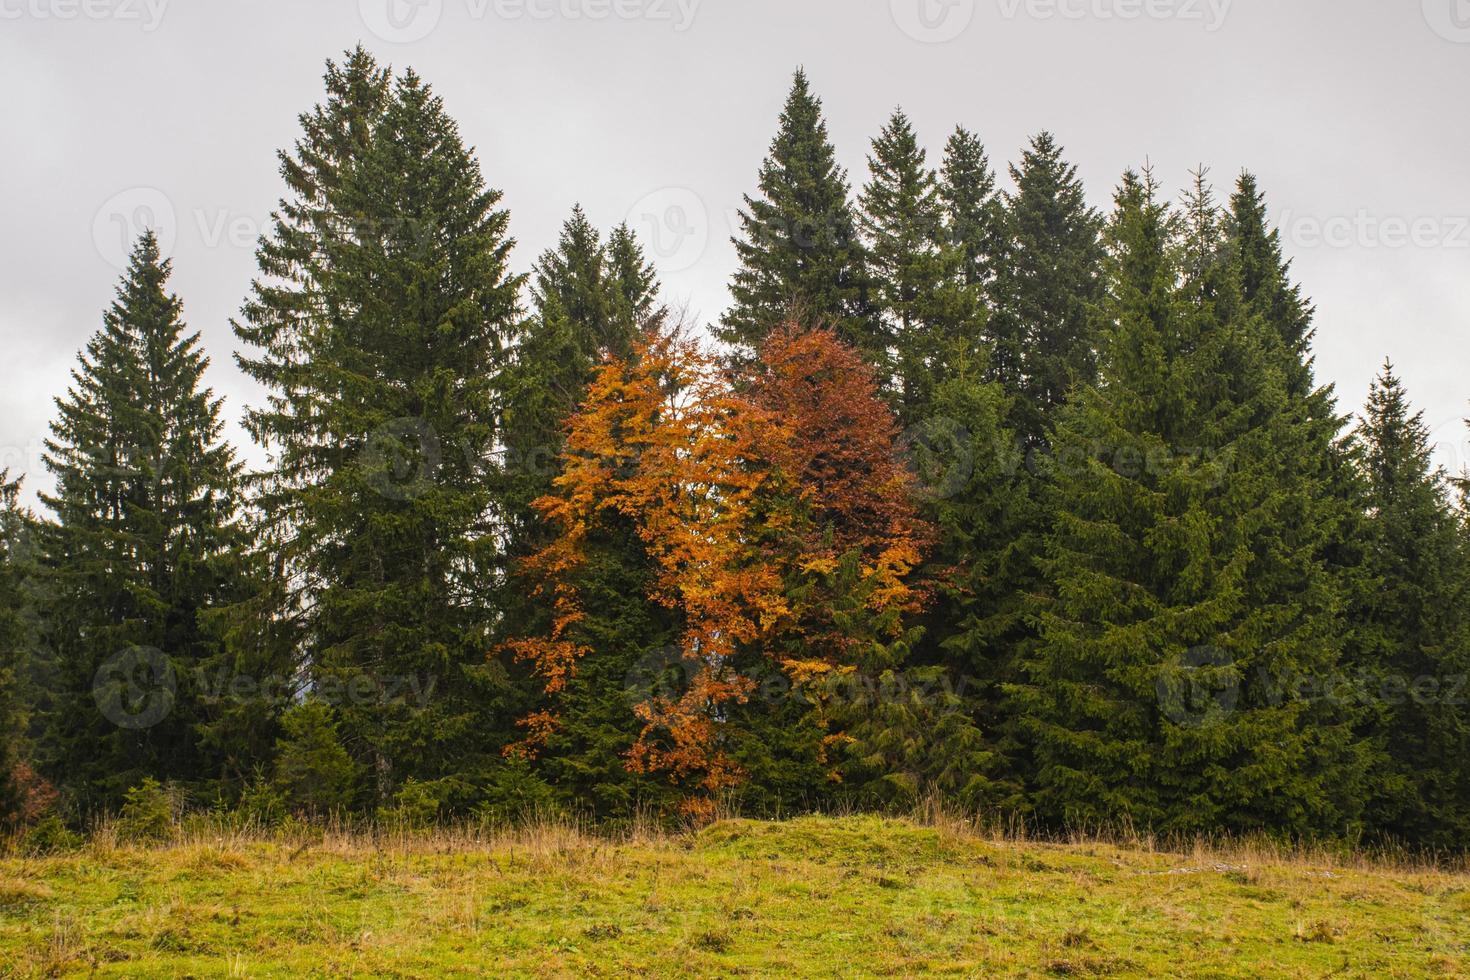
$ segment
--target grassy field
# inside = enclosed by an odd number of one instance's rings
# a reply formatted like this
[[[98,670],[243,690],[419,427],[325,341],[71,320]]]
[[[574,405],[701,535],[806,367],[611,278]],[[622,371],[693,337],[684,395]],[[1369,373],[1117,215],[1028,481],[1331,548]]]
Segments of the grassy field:
[[[94,843],[74,856],[0,860],[0,976],[676,976],[994,976],[1381,977],[1470,976],[1470,876],[1448,872],[1281,854],[1259,848],[1175,853],[1094,843],[1046,844],[972,833],[961,826],[847,816],[774,823],[729,820],[688,835],[633,834],[613,841],[554,824],[477,838],[469,832],[378,842],[342,835],[301,843],[220,836],[148,851]]]

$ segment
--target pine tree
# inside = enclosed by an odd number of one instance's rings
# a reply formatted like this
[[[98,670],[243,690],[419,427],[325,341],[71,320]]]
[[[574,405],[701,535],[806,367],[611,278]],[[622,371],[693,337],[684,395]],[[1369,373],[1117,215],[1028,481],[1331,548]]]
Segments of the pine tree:
[[[557,248],[543,255],[534,273],[533,314],[522,324],[502,381],[502,438],[506,453],[504,511],[506,524],[507,594],[501,605],[506,612],[503,634],[511,637],[533,631],[531,623],[546,614],[527,599],[529,591],[517,575],[515,564],[545,545],[547,530],[532,506],[537,499],[552,492],[567,421],[579,405],[598,365],[607,357],[629,358],[640,334],[663,323],[664,313],[657,303],[658,281],[638,242],[624,224],[614,229],[605,247],[578,206],[563,227]]]
[[[1470,667],[1470,637],[1465,616],[1465,543],[1458,516],[1449,502],[1447,477],[1434,463],[1422,412],[1413,412],[1404,388],[1387,361],[1372,387],[1358,431],[1368,502],[1366,566],[1374,587],[1366,607],[1366,632],[1372,639],[1373,664],[1357,680],[1374,711],[1368,737],[1380,739],[1392,762],[1371,814],[1376,831],[1436,848],[1455,848],[1470,829],[1470,717],[1460,696]]]
[[[947,236],[950,246],[958,250],[961,281],[965,286],[987,290],[995,277],[998,259],[1003,246],[1002,239],[1003,216],[996,192],[996,180],[983,146],[978,137],[959,126],[947,142],[937,191],[944,207]]]
[[[1048,132],[1033,138],[1019,165],[1010,167],[1015,190],[1006,194],[1003,211],[1003,253],[995,265],[992,314],[989,320],[992,374],[1014,397],[1011,424],[1029,449],[1045,449],[1053,425],[1073,386],[1091,383],[1096,369],[1095,307],[1100,297],[1100,218],[1087,204],[1075,166],[1063,161],[1062,149]]]
[[[1036,807],[1053,823],[1130,823],[1176,831],[1276,829],[1296,833],[1349,833],[1356,823],[1348,796],[1359,790],[1349,717],[1305,687],[1339,668],[1334,579],[1316,556],[1311,533],[1279,524],[1296,499],[1311,492],[1283,462],[1301,437],[1257,321],[1247,315],[1228,270],[1216,212],[1201,180],[1178,218],[1157,200],[1152,179],[1127,176],[1110,231],[1108,331],[1099,386],[1083,389],[1058,430],[1050,466],[1055,519],[1043,566],[1050,589],[1037,610],[1041,640],[1024,665],[1027,681],[1012,688],[1033,755]]]
[[[870,178],[860,197],[860,218],[869,257],[870,297],[887,336],[893,337],[895,376],[892,380],[901,419],[907,425],[929,418],[935,389],[954,360],[980,340],[978,295],[964,288],[960,266],[963,253],[946,242],[944,211],[935,178],[905,114],[897,110],[874,144],[869,160]]]
[[[0,826],[22,815],[26,787],[22,783],[20,768],[27,760],[28,705],[32,699],[27,689],[33,642],[32,625],[28,620],[26,537],[31,524],[30,516],[19,505],[20,479],[10,480],[8,471],[0,470]]]
[[[536,596],[535,578],[524,562],[552,541],[555,531],[532,504],[554,492],[554,481],[561,472],[567,422],[579,408],[599,364],[607,357],[629,358],[642,332],[658,329],[664,319],[655,272],[627,226],[615,227],[604,247],[579,208],[565,224],[558,246],[538,262],[533,293],[535,309],[521,328],[503,384],[503,437],[507,451],[506,566],[499,633],[504,640],[543,634],[551,629],[552,610]],[[571,809],[589,808],[598,815],[626,815],[638,805],[666,801],[671,791],[627,770],[627,759],[641,727],[629,701],[628,680],[641,662],[672,642],[662,613],[631,597],[645,596],[652,572],[631,526],[615,519],[593,536],[583,580],[590,631],[604,655],[588,663],[560,697],[564,724],[551,736],[533,778],[554,784],[553,797]],[[535,705],[530,699],[519,705],[516,716],[526,716]],[[512,658],[500,658],[506,671],[518,670]]]
[[[619,343],[609,345],[609,352],[622,356],[631,354],[631,341],[651,327],[656,327],[665,315],[658,303],[659,290],[656,272],[634,234],[625,223],[620,223],[610,233],[606,248],[607,280],[612,292],[612,315],[616,328],[613,336]]]
[[[334,722],[376,801],[387,801],[406,780],[415,777],[451,807],[468,805],[506,737],[506,678],[484,665],[494,616],[487,599],[498,559],[492,458],[504,348],[517,314],[518,278],[508,273],[508,217],[438,97],[410,70],[394,79],[359,47],[340,68],[328,63],[326,103],[302,118],[303,136],[281,162],[289,192],[257,254],[262,276],[235,327],[248,352],[239,358],[242,368],[271,391],[267,402],[247,414],[247,428],[271,453],[271,467],[260,475],[257,502],[291,584],[278,615],[293,624],[314,695],[334,707]]]
[[[39,536],[45,593],[44,619],[50,671],[43,703],[47,768],[83,805],[117,803],[123,791],[146,776],[191,781],[219,775],[195,731],[207,716],[197,669],[217,653],[218,641],[201,622],[203,612],[240,599],[245,586],[235,556],[246,542],[236,516],[239,465],[222,438],[221,402],[202,383],[208,363],[194,334],[185,334],[180,301],[166,290],[171,268],[150,231],[138,241],[115,301],[83,353],[46,444],[45,463],[56,479],[55,493],[41,496],[56,518]]]
[[[740,213],[741,235],[733,241],[741,263],[731,286],[734,301],[716,332],[720,339],[733,346],[736,361],[747,361],[771,330],[795,316],[830,327],[877,365],[886,364],[889,341],[868,313],[863,254],[845,172],[837,163],[818,99],[812,94],[805,72],[798,68],[780,120],[780,128],[759,173],[759,197],[745,196],[745,209]]]

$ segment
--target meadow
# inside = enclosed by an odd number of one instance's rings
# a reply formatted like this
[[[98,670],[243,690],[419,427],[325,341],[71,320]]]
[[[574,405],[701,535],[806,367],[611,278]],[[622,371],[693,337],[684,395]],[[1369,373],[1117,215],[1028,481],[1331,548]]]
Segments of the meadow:
[[[125,846],[102,832],[73,854],[0,858],[0,976],[205,977],[394,976],[916,976],[1409,977],[1470,975],[1470,878],[1462,868],[1242,843],[1170,848],[1148,841],[1037,841],[952,820],[838,816],[773,822],[727,819],[688,833],[648,828],[601,834],[566,822],[392,833],[187,830],[167,846]]]

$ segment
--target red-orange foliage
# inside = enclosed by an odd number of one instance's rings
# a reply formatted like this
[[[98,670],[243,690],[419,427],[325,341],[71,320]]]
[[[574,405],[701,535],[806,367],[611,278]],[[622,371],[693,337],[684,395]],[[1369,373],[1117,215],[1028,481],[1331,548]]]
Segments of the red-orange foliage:
[[[28,763],[22,761],[15,764],[9,776],[12,789],[16,795],[17,807],[13,820],[21,826],[30,826],[51,811],[60,796],[51,784],[34,771]]]
[[[710,794],[738,782],[738,768],[718,750],[715,717],[721,704],[746,697],[750,684],[727,664],[738,646],[758,643],[789,619],[778,576],[757,559],[747,540],[755,502],[768,474],[760,459],[761,444],[781,428],[731,392],[708,357],[691,341],[656,335],[645,340],[631,363],[613,359],[599,369],[582,408],[570,422],[563,472],[556,481],[557,493],[535,503],[538,510],[561,531],[556,541],[530,560],[555,606],[551,635],[514,641],[511,649],[534,664],[551,696],[561,691],[579,659],[591,652],[573,638],[583,615],[574,581],[587,536],[603,513],[612,509],[632,520],[646,552],[659,570],[651,600],[681,612],[683,621],[682,654],[692,665],[690,686],[680,697],[656,697],[635,708],[645,726],[628,762],[635,771],[666,771],[676,777],[694,776]],[[525,720],[531,734],[518,750],[531,753],[551,732],[555,716],[545,711]]]
[[[647,336],[631,361],[610,360],[597,371],[581,410],[572,417],[556,492],[534,506],[560,532],[552,543],[529,560],[555,613],[549,635],[517,639],[508,647],[535,667],[554,706],[522,720],[529,734],[513,751],[533,756],[556,728],[555,700],[590,649],[577,638],[584,615],[576,582],[589,535],[609,511],[629,518],[658,574],[649,599],[679,612],[683,625],[680,653],[691,663],[692,682],[680,696],[656,696],[634,708],[645,726],[627,761],[631,769],[693,779],[702,793],[685,804],[695,815],[709,810],[712,795],[739,782],[741,772],[719,747],[720,705],[745,699],[752,684],[730,666],[737,652],[810,648],[804,655],[779,657],[797,681],[854,666],[851,650],[862,638],[847,635],[831,613],[832,593],[811,583],[830,582],[841,562],[856,563],[861,604],[882,632],[897,633],[901,616],[919,601],[906,579],[918,562],[927,531],[914,515],[912,480],[895,454],[896,426],[865,363],[830,332],[788,329],[775,334],[762,351],[767,373],[749,380],[741,396],[693,341],[661,335]]]
[[[915,479],[896,452],[899,434],[895,416],[880,396],[875,374],[859,353],[841,342],[832,331],[786,328],[773,333],[760,350],[765,371],[753,380],[753,399],[762,411],[782,420],[791,437],[771,444],[773,466],[790,482],[792,511],[784,531],[767,547],[793,574],[819,578],[833,575],[844,560],[856,560],[863,603],[882,633],[897,635],[901,614],[916,610],[922,597],[908,581],[933,533],[917,516]],[[809,588],[803,608],[794,610],[808,654],[787,668],[808,675],[853,665],[853,647],[863,639],[831,618],[838,598],[821,588]]]

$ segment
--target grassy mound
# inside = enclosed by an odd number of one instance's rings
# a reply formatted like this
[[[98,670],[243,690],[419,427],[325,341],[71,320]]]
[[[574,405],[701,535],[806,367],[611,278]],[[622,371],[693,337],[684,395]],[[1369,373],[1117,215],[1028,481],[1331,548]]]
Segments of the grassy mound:
[[[782,822],[724,821],[695,834],[606,839],[554,824],[485,836],[465,831],[386,839],[340,836],[295,841],[223,836],[145,850],[93,845],[73,856],[0,860],[0,976],[98,975],[103,976],[625,976],[909,976],[928,973],[973,976],[1401,977],[1470,975],[1470,879],[1459,873],[1253,851],[1171,853],[1097,843],[1043,844],[871,816]]]

